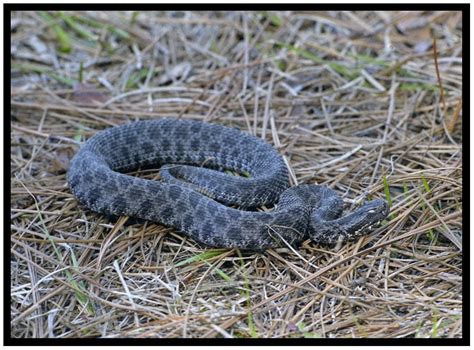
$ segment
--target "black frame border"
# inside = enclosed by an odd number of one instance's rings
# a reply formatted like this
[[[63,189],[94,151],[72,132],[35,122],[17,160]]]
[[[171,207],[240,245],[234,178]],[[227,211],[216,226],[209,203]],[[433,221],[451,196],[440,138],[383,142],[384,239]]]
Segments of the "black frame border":
[[[466,97],[463,101],[463,132],[463,196],[463,247],[468,250],[463,253],[463,311],[462,338],[382,338],[330,339],[326,338],[316,339],[300,338],[270,339],[240,339],[206,338],[197,339],[183,338],[138,339],[134,338],[34,338],[23,339],[11,337],[11,320],[10,297],[11,293],[10,252],[11,243],[10,232],[11,185],[5,177],[11,173],[11,160],[10,156],[11,144],[10,137],[11,131],[10,120],[5,117],[4,130],[4,209],[3,294],[4,311],[3,316],[3,346],[10,346],[141,346],[145,345],[154,346],[199,346],[208,345],[221,346],[225,345],[234,346],[254,345],[259,346],[302,346],[329,345],[358,346],[362,345],[375,346],[415,345],[424,346],[463,346],[470,345],[470,273],[469,202],[470,148],[469,131],[470,99]],[[204,4],[192,3],[164,3],[158,4],[144,3],[130,4],[93,3],[46,4],[34,3],[3,3],[4,55],[11,49],[10,25],[12,11],[58,10],[70,11],[83,9],[110,11],[140,10],[233,11],[250,11],[265,10],[269,11],[286,10],[303,10],[307,11],[322,10],[378,10],[393,11],[397,10],[410,11],[462,11],[463,39],[462,60],[467,63],[463,67],[463,96],[469,96],[470,58],[470,3],[413,3],[409,4],[395,3],[347,3],[319,4],[247,3]],[[11,60],[4,58],[4,116],[9,116],[11,109]]]

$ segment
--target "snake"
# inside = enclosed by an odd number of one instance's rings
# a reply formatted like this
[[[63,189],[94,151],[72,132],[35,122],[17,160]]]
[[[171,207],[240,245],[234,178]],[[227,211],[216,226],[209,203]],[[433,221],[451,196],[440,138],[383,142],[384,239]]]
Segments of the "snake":
[[[329,244],[351,240],[369,233],[389,215],[388,203],[382,199],[372,199],[350,213],[343,214],[343,200],[336,191],[326,186],[311,184],[301,184],[291,187],[288,167],[282,155],[266,141],[236,128],[201,121],[172,118],[164,118],[131,122],[99,131],[82,145],[71,161],[67,174],[67,179],[71,192],[86,209],[98,213],[113,216],[126,216],[171,227],[196,241],[209,247],[260,250],[287,246],[296,247],[308,239],[317,244]],[[155,169],[155,178],[134,176],[136,170]]]

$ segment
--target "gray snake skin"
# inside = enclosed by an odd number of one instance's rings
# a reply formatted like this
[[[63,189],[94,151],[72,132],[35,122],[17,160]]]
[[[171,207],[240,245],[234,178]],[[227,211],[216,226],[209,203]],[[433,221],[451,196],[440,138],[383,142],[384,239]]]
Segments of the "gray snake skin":
[[[259,250],[287,245],[297,246],[308,238],[317,243],[332,243],[351,239],[369,233],[371,226],[383,220],[388,214],[388,204],[382,200],[372,200],[350,214],[342,216],[343,202],[336,192],[325,186],[309,185],[300,185],[289,188],[288,171],[282,157],[266,142],[236,129],[196,121],[173,119],[161,119],[150,121],[139,121],[101,131],[85,143],[73,159],[68,174],[68,181],[73,195],[90,210],[110,215],[125,215],[171,226],[207,246]],[[136,169],[155,168],[160,167],[160,182],[131,176],[126,173]],[[277,206],[269,211],[257,211],[257,207],[273,205]],[[231,175],[222,170],[231,170],[244,176]]]

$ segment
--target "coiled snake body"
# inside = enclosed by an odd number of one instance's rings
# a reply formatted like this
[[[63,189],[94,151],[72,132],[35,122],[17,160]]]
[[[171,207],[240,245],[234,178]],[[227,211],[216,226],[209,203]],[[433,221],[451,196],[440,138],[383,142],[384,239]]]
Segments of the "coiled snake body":
[[[327,187],[314,185],[300,185],[288,188],[288,171],[282,158],[270,145],[259,139],[236,129],[195,121],[172,119],[161,119],[152,121],[140,121],[108,129],[98,133],[84,144],[73,159],[68,174],[68,182],[75,197],[88,208],[96,212],[115,215],[126,215],[171,226],[200,242],[213,247],[231,247],[259,250],[286,244],[296,245],[309,237],[316,243],[330,243],[354,238],[367,233],[367,228],[388,216],[388,206],[384,200],[372,200],[348,215],[342,216],[343,201],[335,192]],[[133,169],[161,166],[160,175],[162,181],[147,180],[125,174]],[[257,207],[277,203],[276,208],[270,211],[256,211]],[[248,176],[237,176],[226,173],[221,170],[229,170]]]

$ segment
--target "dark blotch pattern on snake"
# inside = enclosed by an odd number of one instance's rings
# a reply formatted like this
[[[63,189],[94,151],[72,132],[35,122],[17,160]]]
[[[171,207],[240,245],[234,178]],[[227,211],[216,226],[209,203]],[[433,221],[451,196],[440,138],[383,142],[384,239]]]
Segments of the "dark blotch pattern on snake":
[[[98,133],[84,144],[72,161],[68,174],[68,181],[73,194],[80,202],[93,211],[110,215],[125,215],[171,226],[200,242],[213,247],[231,247],[259,250],[289,244],[295,246],[308,238],[317,243],[331,243],[355,238],[368,232],[369,228],[389,215],[387,203],[382,200],[370,201],[352,213],[342,216],[343,202],[336,192],[327,187],[314,185],[300,185],[289,188],[288,170],[281,156],[266,142],[236,129],[196,121],[172,119],[161,119],[150,121],[140,121],[108,129]],[[161,166],[160,175],[161,181],[148,180],[124,174],[132,170]],[[255,211],[257,207],[275,204],[276,208],[270,211]],[[235,176],[222,171],[229,170],[249,176]]]

